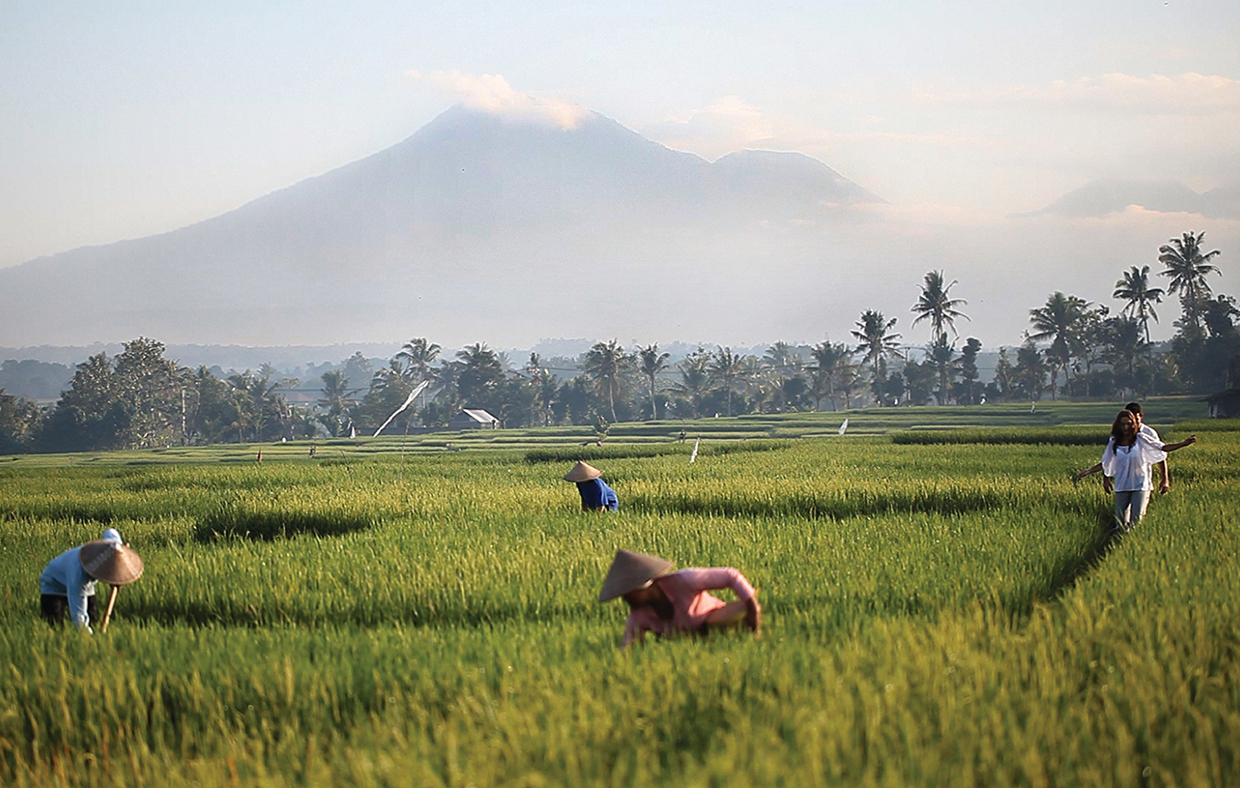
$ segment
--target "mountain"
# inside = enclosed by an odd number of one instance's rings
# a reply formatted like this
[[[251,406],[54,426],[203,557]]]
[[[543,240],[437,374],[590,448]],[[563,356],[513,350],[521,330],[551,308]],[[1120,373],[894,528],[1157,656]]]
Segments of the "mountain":
[[[757,244],[745,234],[757,228],[820,221],[879,198],[803,154],[744,151],[713,162],[661,146],[596,113],[567,130],[454,107],[390,149],[255,200],[232,212],[162,235],[63,252],[0,271],[0,331],[6,344],[75,344],[149,336],[168,342],[307,344],[434,334],[434,327],[450,321],[460,335],[496,329],[536,315],[545,334],[572,333],[572,325],[613,311],[654,288],[693,289],[703,270],[737,262],[732,250]]]
[[[1202,194],[1206,215],[1212,218],[1240,219],[1240,184],[1235,186],[1215,188]]]
[[[1177,182],[1169,181],[1102,179],[1070,192],[1038,211],[1017,215],[1021,217],[1053,215],[1069,218],[1093,218],[1123,211],[1134,205],[1158,213],[1187,213],[1198,214],[1211,218],[1240,218],[1240,187],[1215,189],[1202,195]]]

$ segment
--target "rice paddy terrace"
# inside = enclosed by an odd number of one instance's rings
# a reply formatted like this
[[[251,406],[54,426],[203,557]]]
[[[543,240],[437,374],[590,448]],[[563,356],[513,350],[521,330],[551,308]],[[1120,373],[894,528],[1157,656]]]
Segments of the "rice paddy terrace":
[[[401,436],[297,443],[0,458],[0,671],[0,783],[7,785],[718,785],[1224,785],[1240,783],[1240,534],[1234,525],[1240,434],[1232,424],[1205,421],[1202,402],[1147,402],[1147,419],[1170,441],[1195,431],[1201,441],[1171,459],[1173,488],[1131,535],[1112,538],[1109,499],[1096,483],[1073,483],[1070,473],[1095,463],[1118,405],[1073,404],[907,409],[614,425],[600,447],[589,429],[552,429]],[[622,654],[623,604],[593,601],[617,547],[663,555],[683,566],[735,565],[756,585],[764,611],[762,634],[656,641]],[[146,575],[119,593],[116,617],[105,634],[53,630],[38,619],[37,576],[47,559],[115,526],[146,560]],[[598,465],[622,499],[616,515],[583,514],[562,474],[576,458]]]

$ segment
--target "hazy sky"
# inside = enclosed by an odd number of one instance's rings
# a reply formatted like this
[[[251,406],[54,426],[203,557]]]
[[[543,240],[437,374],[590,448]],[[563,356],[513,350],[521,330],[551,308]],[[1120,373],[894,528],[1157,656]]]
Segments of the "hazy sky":
[[[943,2],[629,2],[610,8],[596,2],[233,2],[39,2],[0,3],[0,266],[46,254],[165,231],[225,212],[267,193],[365,156],[402,140],[458,100],[512,105],[530,96],[550,107],[569,102],[601,113],[659,142],[712,159],[743,147],[807,152],[913,216],[964,223],[1040,208],[1066,192],[1101,177],[1174,178],[1199,191],[1240,183],[1240,10],[1234,0],[1075,0]]]

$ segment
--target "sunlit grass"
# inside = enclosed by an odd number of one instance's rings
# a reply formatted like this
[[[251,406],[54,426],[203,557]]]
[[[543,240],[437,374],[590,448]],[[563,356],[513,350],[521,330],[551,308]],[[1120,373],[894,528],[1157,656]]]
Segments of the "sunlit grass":
[[[1240,435],[1213,431],[1172,459],[1173,493],[1154,500],[1148,520],[1120,543],[1108,539],[1109,501],[1095,482],[1074,484],[1069,474],[1096,461],[1101,445],[898,445],[877,437],[826,438],[710,455],[615,453],[596,462],[622,499],[616,515],[581,514],[563,462],[527,462],[524,450],[358,455],[325,462],[294,454],[256,461],[144,465],[0,466],[0,670],[0,782],[6,785],[411,785],[813,785],[1225,785],[1240,782],[1240,571],[1240,533],[1232,524]],[[612,553],[621,546],[664,555],[682,565],[736,565],[757,585],[765,614],[763,636],[653,642],[629,655],[617,652],[624,605],[593,602]],[[52,630],[37,619],[36,576],[49,557],[116,526],[146,559],[147,574],[120,594],[117,617],[105,635]]]

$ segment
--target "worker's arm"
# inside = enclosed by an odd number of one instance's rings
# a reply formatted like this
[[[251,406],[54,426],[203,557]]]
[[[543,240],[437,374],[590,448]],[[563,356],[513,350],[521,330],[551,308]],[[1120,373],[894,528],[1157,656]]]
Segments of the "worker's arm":
[[[1079,480],[1089,475],[1102,471],[1102,463],[1100,462],[1093,466],[1076,474],[1076,479]]]
[[[1163,444],[1162,449],[1163,451],[1168,453],[1173,452],[1197,442],[1197,438],[1196,435],[1191,435],[1184,440],[1177,443]]]

